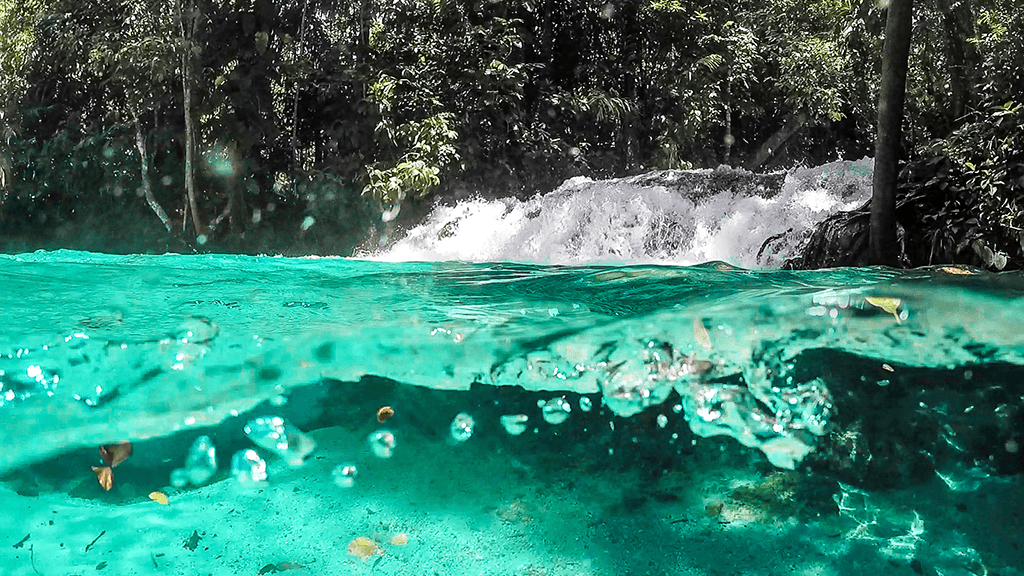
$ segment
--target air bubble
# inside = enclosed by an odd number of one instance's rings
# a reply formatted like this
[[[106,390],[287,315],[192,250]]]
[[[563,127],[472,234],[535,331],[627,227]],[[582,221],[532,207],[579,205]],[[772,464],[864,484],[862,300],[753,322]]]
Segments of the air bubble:
[[[550,424],[555,425],[561,424],[568,418],[571,411],[571,406],[564,397],[552,398],[543,404],[542,411],[544,420]]]
[[[379,458],[391,458],[397,443],[394,433],[389,430],[378,430],[369,436],[368,442],[372,452]]]
[[[579,406],[581,411],[586,412],[590,412],[593,407],[593,403],[591,399],[586,396],[582,396],[579,400]]]
[[[247,449],[236,453],[232,458],[231,465],[231,474],[238,482],[244,486],[253,486],[261,484],[267,480],[267,464],[254,449]]]
[[[523,434],[527,429],[528,416],[524,414],[516,414],[512,415],[504,415],[500,417],[500,422],[508,434],[515,436]]]
[[[475,425],[475,421],[469,414],[462,412],[457,415],[453,420],[450,427],[450,434],[452,439],[460,443],[466,442],[473,434]]]
[[[355,480],[358,474],[357,468],[355,464],[347,463],[336,466],[332,472],[332,478],[335,484],[342,488],[350,488],[355,485]]]
[[[301,465],[307,456],[312,453],[316,446],[316,442],[311,438],[279,416],[269,416],[254,419],[244,426],[243,431],[253,443],[279,456],[292,466]]]
[[[664,428],[668,425],[668,420],[667,416],[663,414],[659,414],[656,419],[657,424],[660,428]]]

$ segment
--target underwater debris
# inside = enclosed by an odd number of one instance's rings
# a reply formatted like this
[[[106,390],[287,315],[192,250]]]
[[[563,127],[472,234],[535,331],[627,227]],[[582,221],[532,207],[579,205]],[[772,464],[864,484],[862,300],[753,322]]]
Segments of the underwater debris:
[[[399,546],[408,544],[409,539],[405,533],[400,533],[395,535],[390,538],[390,544]]]
[[[360,536],[349,542],[347,549],[350,555],[356,556],[361,559],[365,560],[371,556],[379,554],[383,555],[383,550],[378,547],[375,541],[365,536]]]
[[[195,529],[192,534],[183,544],[183,548],[184,548],[190,551],[195,551],[201,538],[201,537]]]
[[[710,350],[712,346],[709,333],[703,323],[700,319],[695,319],[693,324],[695,340],[706,350]]]
[[[112,489],[113,485],[112,469],[108,466],[92,466],[91,468],[96,475],[99,483],[103,489],[108,491]]]
[[[112,469],[125,460],[132,454],[132,446],[130,442],[126,441],[105,445],[99,447],[99,452],[101,459],[107,466],[92,466],[91,468],[96,475],[99,483],[103,489],[108,491],[112,489],[113,485],[113,480]]]
[[[389,406],[383,406],[377,410],[376,417],[378,422],[383,423],[390,418],[395,414],[394,410]]]
[[[116,466],[131,456],[133,448],[130,442],[126,441],[105,445],[99,447],[99,453],[101,458],[106,464],[112,468]]]
[[[155,502],[164,505],[169,505],[169,500],[167,496],[161,492],[156,491],[149,493],[148,497]]]
[[[105,535],[106,531],[104,530],[98,534],[96,538],[95,538],[85,547],[84,552],[89,552],[89,551],[96,543],[101,537]]]
[[[258,574],[261,575],[286,571],[300,570],[305,568],[305,566],[297,562],[285,561],[286,562],[273,563],[269,563],[265,565],[259,570]]]
[[[867,303],[888,313],[892,314],[896,320],[897,324],[901,324],[902,321],[900,316],[899,309],[903,301],[900,298],[867,296],[863,298]]]

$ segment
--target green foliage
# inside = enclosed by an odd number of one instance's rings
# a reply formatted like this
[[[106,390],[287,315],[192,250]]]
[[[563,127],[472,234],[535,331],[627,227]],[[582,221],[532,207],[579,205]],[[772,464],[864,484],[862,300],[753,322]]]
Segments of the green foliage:
[[[392,206],[399,205],[408,197],[422,198],[440,183],[440,175],[442,170],[459,159],[454,144],[457,134],[449,127],[454,117],[449,113],[440,113],[420,121],[409,121],[395,128],[394,133],[402,141],[408,143],[408,150],[394,166],[384,169],[368,168],[369,182],[363,192],[383,204]]]
[[[659,168],[715,166],[723,160],[746,163],[794,118],[808,118],[804,127],[774,154],[775,167],[869,154],[874,139],[878,68],[884,13],[872,0],[706,0],[698,3],[668,0],[470,2],[429,0],[372,1],[194,0],[198,25],[191,45],[182,42],[177,0],[0,0],[0,194],[54,206],[135,191],[142,183],[134,127],[143,130],[155,197],[179,224],[183,219],[184,110],[182,55],[190,51],[195,61],[193,103],[201,152],[231,150],[222,170],[201,162],[198,178],[199,217],[225,237],[298,226],[305,217],[350,227],[351,221],[332,215],[345,207],[378,205],[378,215],[363,224],[378,227],[380,213],[450,194],[532,194],[573,175],[612,176]],[[949,161],[941,176],[951,192],[933,202],[964,219],[964,235],[1002,234],[995,251],[1004,250],[1021,226],[1019,98],[1024,91],[1024,19],[1013,0],[975,0],[918,4],[909,93],[908,138],[913,155],[940,155]],[[970,88],[957,101],[948,86]]]

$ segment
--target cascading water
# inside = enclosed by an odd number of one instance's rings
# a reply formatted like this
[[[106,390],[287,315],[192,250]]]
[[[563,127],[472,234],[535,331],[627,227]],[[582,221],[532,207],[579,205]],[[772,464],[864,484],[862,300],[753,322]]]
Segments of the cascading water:
[[[745,268],[774,267],[793,255],[811,227],[837,211],[854,209],[869,198],[873,160],[867,158],[857,161],[839,161],[782,175],[761,176],[734,169],[658,172],[635,177],[598,181],[582,178],[571,178],[554,191],[523,201],[512,198],[490,200],[472,199],[452,206],[440,205],[402,238],[372,257],[384,261],[512,261],[568,265],[610,263],[689,265],[717,260]]]

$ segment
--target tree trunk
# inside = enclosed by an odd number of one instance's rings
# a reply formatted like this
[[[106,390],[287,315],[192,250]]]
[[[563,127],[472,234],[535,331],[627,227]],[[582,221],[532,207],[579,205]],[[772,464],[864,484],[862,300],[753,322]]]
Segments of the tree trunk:
[[[197,9],[194,2],[190,2],[186,13],[182,5],[184,0],[178,0],[178,6],[183,42],[182,65],[182,72],[185,130],[185,165],[184,174],[187,204],[193,223],[195,234],[197,238],[203,234],[201,227],[198,211],[195,187],[194,167],[195,161],[194,156],[196,148],[192,101],[193,67],[194,58],[193,49],[193,43],[198,21]],[[187,214],[183,221],[187,219]]]
[[[973,12],[968,0],[960,0],[954,4],[949,0],[937,0],[936,5],[942,17],[943,27],[946,34],[946,51],[949,64],[951,107],[951,125],[955,127],[971,105],[971,88],[979,60],[976,46],[969,40],[974,34],[974,21]]]
[[[145,199],[153,211],[161,221],[170,234],[172,227],[169,217],[156,200],[153,194],[149,175],[148,162],[148,155],[146,145],[145,137],[142,130],[141,123],[137,115],[135,116],[136,138],[136,143],[138,151],[140,155],[141,169],[141,182]]]
[[[876,144],[870,226],[870,258],[873,264],[894,265],[898,264],[898,253],[895,211],[902,124],[910,42],[912,30],[912,0],[890,0],[888,9],[882,59],[881,86],[878,111],[878,130]]]

